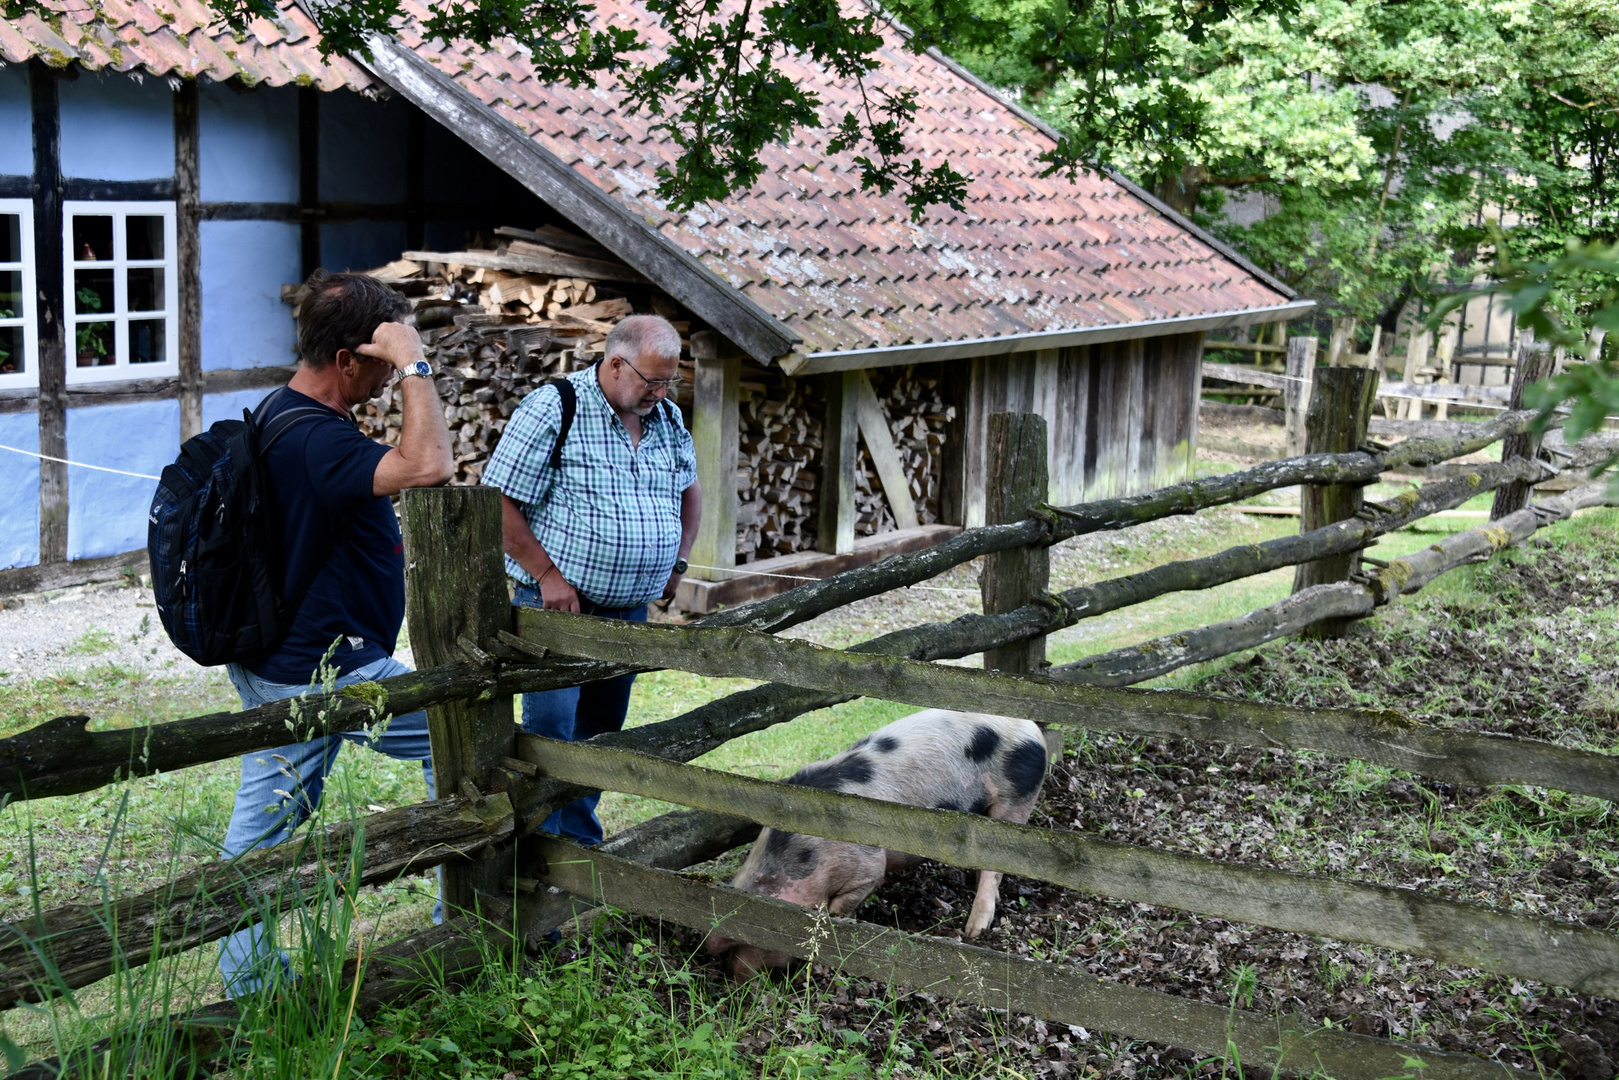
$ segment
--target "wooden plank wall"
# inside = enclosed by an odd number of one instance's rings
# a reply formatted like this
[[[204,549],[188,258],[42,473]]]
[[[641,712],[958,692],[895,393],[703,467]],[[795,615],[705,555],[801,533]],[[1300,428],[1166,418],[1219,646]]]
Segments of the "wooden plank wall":
[[[1035,412],[1045,417],[1051,434],[1048,460],[1050,501],[1061,505],[1140,492],[1184,480],[1191,474],[1204,335],[1197,333],[974,359],[970,363],[961,428],[965,444],[961,504],[966,525],[984,523],[984,475],[988,417],[997,412]]]

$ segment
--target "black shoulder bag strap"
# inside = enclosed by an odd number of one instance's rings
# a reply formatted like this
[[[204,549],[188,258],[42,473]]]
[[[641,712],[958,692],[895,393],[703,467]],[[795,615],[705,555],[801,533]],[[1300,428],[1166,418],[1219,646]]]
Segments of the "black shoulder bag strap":
[[[577,411],[577,391],[569,379],[561,379],[552,384],[557,390],[561,401],[562,413],[559,429],[550,454],[549,465],[554,470],[560,471],[563,463],[562,453]]]

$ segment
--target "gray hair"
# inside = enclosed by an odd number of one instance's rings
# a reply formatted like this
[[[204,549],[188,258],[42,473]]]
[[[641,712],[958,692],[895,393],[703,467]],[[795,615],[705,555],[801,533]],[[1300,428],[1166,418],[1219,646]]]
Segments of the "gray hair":
[[[645,353],[678,357],[681,350],[681,341],[678,331],[665,319],[657,315],[639,314],[629,316],[614,326],[606,338],[603,361],[609,361],[615,357],[622,357],[633,363]]]

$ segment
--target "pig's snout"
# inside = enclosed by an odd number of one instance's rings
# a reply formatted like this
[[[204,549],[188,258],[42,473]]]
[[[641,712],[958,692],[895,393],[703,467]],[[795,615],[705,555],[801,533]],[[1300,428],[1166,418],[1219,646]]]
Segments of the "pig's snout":
[[[786,969],[791,959],[788,953],[767,951],[751,945],[739,945],[731,954],[729,965],[730,976],[737,982],[743,982],[761,972],[771,969]]]
[[[706,937],[704,947],[707,954],[713,956],[721,956],[738,947],[740,942],[723,936],[716,932],[710,932]]]

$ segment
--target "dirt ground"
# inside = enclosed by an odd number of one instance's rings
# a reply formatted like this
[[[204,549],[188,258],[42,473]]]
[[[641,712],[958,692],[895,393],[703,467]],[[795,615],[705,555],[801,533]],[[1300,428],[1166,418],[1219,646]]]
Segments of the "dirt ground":
[[[1405,887],[1610,929],[1617,924],[1619,828],[1607,804],[1534,789],[1472,789],[1306,755],[1091,733],[1075,742],[1049,778],[1033,824],[1229,860]],[[1571,1080],[1612,1080],[1619,1055],[1619,1004],[1378,949],[1284,933],[1075,893],[1038,882],[1008,877],[1001,886],[1001,913],[983,944],[1019,955],[1069,963],[1103,978],[1269,1014],[1292,1013],[1359,1032],[1474,1053],[1526,1069],[1559,1070]],[[1619,536],[1601,559],[1538,542],[1484,570],[1478,592],[1489,600],[1420,597],[1359,626],[1346,641],[1281,643],[1205,681],[1199,691],[1282,703],[1382,705],[1430,722],[1611,749],[1619,742],[1614,666],[1590,617],[1619,603]],[[749,1050],[761,1051],[775,1041],[844,1035],[892,1066],[895,1046],[924,1047],[957,1075],[1098,1076],[1231,1076],[1230,1068],[1172,1048],[1122,1040],[914,994],[899,998],[881,985],[816,971],[823,994],[818,1017],[754,1032]],[[958,936],[976,884],[972,873],[926,863],[889,881],[859,912],[859,917],[910,931]]]

